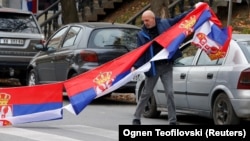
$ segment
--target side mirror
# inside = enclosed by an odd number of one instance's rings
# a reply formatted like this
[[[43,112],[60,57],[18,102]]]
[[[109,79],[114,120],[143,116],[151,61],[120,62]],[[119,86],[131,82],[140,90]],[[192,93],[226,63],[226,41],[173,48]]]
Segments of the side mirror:
[[[42,44],[35,44],[34,47],[36,50],[42,51],[46,51],[45,46]]]

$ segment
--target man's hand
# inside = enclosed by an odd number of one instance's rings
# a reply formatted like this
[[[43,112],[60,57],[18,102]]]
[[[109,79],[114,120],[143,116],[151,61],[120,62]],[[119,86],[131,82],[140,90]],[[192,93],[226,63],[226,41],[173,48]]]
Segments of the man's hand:
[[[205,2],[200,2],[196,3],[194,7],[196,8],[203,4]]]
[[[136,69],[137,68],[133,67],[131,68],[131,72],[135,71]]]

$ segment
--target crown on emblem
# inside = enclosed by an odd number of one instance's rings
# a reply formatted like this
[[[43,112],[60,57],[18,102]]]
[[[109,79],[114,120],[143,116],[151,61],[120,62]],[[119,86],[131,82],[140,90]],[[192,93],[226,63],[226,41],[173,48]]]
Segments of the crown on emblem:
[[[111,80],[112,72],[102,72],[92,81],[98,85],[101,85],[105,83],[110,81]]]
[[[9,100],[10,100],[11,96],[10,94],[4,93],[0,93],[0,105],[7,105]]]
[[[195,16],[191,16],[189,19],[185,20],[183,21],[185,22],[183,22],[178,26],[182,28],[188,29],[192,28],[195,24],[197,20]]]

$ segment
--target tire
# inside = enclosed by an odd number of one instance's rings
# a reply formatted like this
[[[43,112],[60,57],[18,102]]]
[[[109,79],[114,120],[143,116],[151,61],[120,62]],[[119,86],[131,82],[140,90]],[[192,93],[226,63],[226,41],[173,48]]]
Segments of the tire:
[[[19,79],[21,86],[26,86],[27,84],[26,79],[22,78]]]
[[[26,86],[27,84],[27,82],[26,71],[21,71],[21,73],[19,75],[19,81],[21,85],[22,86]]]
[[[240,120],[236,115],[229,99],[225,93],[220,93],[216,98],[214,102],[213,109],[213,113],[212,111],[213,116],[213,120],[215,125],[236,125],[240,123]]]
[[[147,118],[155,118],[160,116],[161,112],[162,111],[157,111],[157,107],[154,95],[152,95],[149,100],[146,104],[144,110],[143,109],[142,115]],[[143,88],[144,90],[144,85],[140,91],[140,96],[142,93]]]
[[[38,83],[38,79],[37,75],[33,69],[29,72],[28,79],[28,83],[27,81],[28,84],[26,85],[31,86],[39,84]]]
[[[74,73],[70,75],[69,75],[68,79],[72,78],[78,75],[76,74],[78,73]]]

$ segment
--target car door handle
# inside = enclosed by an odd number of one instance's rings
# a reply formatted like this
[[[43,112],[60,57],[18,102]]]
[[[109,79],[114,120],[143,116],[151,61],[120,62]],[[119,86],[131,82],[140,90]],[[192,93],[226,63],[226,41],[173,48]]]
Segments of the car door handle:
[[[207,79],[212,79],[213,77],[213,73],[208,73],[207,75]]]
[[[186,74],[185,73],[181,73],[180,78],[181,79],[185,79],[186,78]]]

